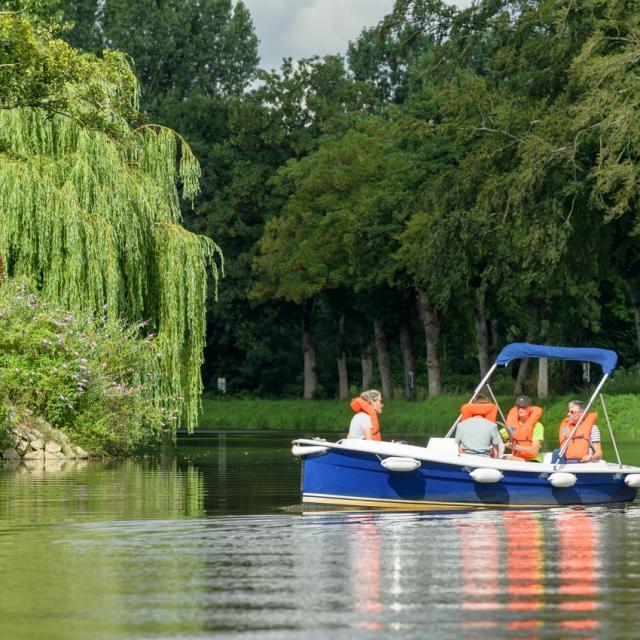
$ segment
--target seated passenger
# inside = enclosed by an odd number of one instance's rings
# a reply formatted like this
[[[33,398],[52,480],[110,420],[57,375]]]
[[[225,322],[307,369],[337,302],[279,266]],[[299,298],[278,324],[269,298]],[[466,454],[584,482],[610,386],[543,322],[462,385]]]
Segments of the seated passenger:
[[[364,391],[351,401],[351,407],[355,413],[351,420],[348,433],[347,438],[358,439],[381,440],[381,434],[378,417],[383,408],[381,393],[374,389]]]
[[[461,453],[498,457],[499,448],[501,441],[495,420],[497,415],[497,407],[484,397],[479,395],[473,403],[469,403],[461,407],[461,419],[456,428],[455,440]]]
[[[575,400],[568,403],[567,417],[562,422],[559,429],[560,448],[553,451],[552,462],[568,463],[595,462],[602,459],[602,453],[600,432],[595,422],[598,416],[596,412],[591,412],[586,415],[571,438],[563,456],[559,456],[560,452],[570,436],[575,426],[585,411],[586,403]]]
[[[506,447],[511,450],[511,454],[503,457],[513,460],[526,460],[536,462],[542,462],[541,448],[544,437],[544,427],[539,420],[543,412],[540,407],[532,405],[531,399],[527,396],[523,395],[517,398],[515,405],[509,412],[506,421],[506,427],[500,430],[500,434],[506,442]]]

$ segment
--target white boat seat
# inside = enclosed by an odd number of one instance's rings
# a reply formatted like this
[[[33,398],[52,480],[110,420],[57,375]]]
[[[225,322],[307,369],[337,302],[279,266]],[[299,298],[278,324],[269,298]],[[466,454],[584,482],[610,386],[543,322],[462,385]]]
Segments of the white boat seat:
[[[458,446],[454,438],[446,438],[430,437],[427,446],[427,454],[432,455],[442,455],[449,456],[458,454]]]

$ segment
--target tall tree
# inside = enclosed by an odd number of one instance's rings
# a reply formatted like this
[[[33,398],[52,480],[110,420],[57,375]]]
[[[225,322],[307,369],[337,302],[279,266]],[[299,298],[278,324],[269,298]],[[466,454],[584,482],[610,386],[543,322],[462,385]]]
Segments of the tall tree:
[[[385,136],[384,127],[374,120],[338,139],[329,139],[315,152],[296,162],[292,161],[278,173],[277,183],[289,193],[282,214],[269,220],[260,244],[261,254],[256,263],[261,277],[255,292],[262,296],[267,293],[300,303],[325,291],[344,288],[382,299],[381,291],[390,284],[396,269],[393,259],[394,233],[402,228],[406,181],[411,172],[402,155]],[[376,339],[385,394],[393,395],[391,374],[386,353],[386,340],[380,319],[381,303],[373,301],[368,308],[372,322],[376,322]]]
[[[258,61],[257,40],[248,10],[241,0],[235,3],[230,0],[141,0],[137,2],[126,0],[80,0],[47,0],[39,5],[41,14],[61,12],[65,20],[73,21],[73,29],[63,34],[72,45],[98,54],[104,49],[124,51],[133,59],[134,69],[142,85],[142,109],[156,118],[165,109],[164,100],[168,99],[180,101],[195,93],[205,96],[237,95],[245,89],[253,76]]]
[[[114,321],[148,322],[162,358],[164,377],[151,381],[159,400],[181,398],[181,422],[191,429],[196,423],[202,385],[200,374],[205,333],[205,303],[207,295],[207,265],[211,265],[217,281],[216,256],[222,256],[212,240],[190,233],[180,225],[178,182],[182,183],[184,197],[191,200],[198,190],[199,167],[188,146],[177,134],[164,128],[149,126],[133,129],[128,118],[137,112],[138,83],[123,55],[111,53],[100,59],[79,53],[53,37],[49,29],[31,24],[25,14],[0,13],[0,38],[11,46],[0,48],[0,84],[4,101],[0,114],[0,249],[5,275],[30,279],[47,297],[71,311],[104,315]]]
[[[304,274],[306,267],[301,252],[321,252],[324,259],[331,262],[339,273],[339,265],[329,255],[329,245],[324,237],[314,249],[311,237],[317,237],[319,230],[310,231],[308,224],[315,224],[313,215],[309,217],[299,205],[304,196],[300,194],[294,202],[286,203],[288,215],[277,215],[298,183],[305,183],[304,189],[315,190],[314,178],[304,181],[303,176],[308,167],[318,166],[318,160],[307,166],[305,159],[320,143],[322,139],[342,135],[371,102],[370,96],[346,74],[341,58],[329,56],[324,59],[301,60],[296,68],[289,59],[284,62],[280,71],[259,74],[263,84],[254,91],[248,108],[256,110],[256,103],[261,105],[250,126],[262,127],[256,134],[256,142],[270,147],[270,166],[254,165],[255,174],[238,174],[237,186],[249,177],[262,180],[256,190],[248,191],[243,184],[243,194],[252,199],[259,195],[261,208],[256,212],[258,222],[270,216],[260,245],[264,257],[260,259],[258,272],[262,275],[252,288],[251,297],[262,300],[272,298],[295,302],[300,305],[312,299],[325,287],[323,280],[330,270],[320,264],[318,271]],[[291,164],[282,168],[277,179],[264,183],[265,171],[272,172],[289,159]],[[308,332],[303,339],[306,346],[312,342],[312,335]],[[307,395],[314,395],[313,385],[306,384]],[[308,323],[301,323],[302,331],[309,332],[311,328]],[[310,357],[313,351],[307,346],[303,352]],[[286,273],[286,277],[273,279],[276,273]]]

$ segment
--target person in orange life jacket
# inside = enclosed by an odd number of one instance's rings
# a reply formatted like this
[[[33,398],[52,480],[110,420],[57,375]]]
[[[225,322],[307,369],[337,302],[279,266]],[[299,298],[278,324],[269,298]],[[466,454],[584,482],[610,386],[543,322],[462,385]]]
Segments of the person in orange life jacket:
[[[485,456],[498,457],[499,447],[501,441],[495,420],[498,408],[482,395],[477,395],[473,402],[462,406],[460,414],[462,418],[456,427],[455,440],[461,454],[465,453]]]
[[[559,456],[560,451],[578,421],[585,411],[586,403],[576,400],[568,403],[567,416],[560,425],[559,434],[560,448],[553,451],[552,462],[569,463],[596,462],[602,459],[601,436],[595,421],[598,413],[588,413],[572,437],[563,457]]]
[[[522,395],[516,398],[515,406],[511,408],[507,416],[505,428],[500,430],[500,434],[506,443],[506,447],[511,449],[511,454],[504,456],[505,459],[518,460],[525,460],[536,462],[542,462],[541,448],[544,437],[544,427],[539,419],[542,415],[542,408],[533,405],[529,396]]]
[[[381,393],[374,389],[361,392],[360,397],[354,398],[351,402],[351,408],[356,412],[351,420],[348,433],[347,438],[358,439],[381,440],[381,434],[379,425],[378,416],[382,411],[383,405]]]

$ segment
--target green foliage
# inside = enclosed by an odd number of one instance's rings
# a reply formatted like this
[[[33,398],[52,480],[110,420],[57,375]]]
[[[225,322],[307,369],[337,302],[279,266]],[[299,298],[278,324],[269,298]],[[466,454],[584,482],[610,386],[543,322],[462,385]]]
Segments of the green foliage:
[[[101,130],[118,137],[128,134],[127,118],[132,117],[137,107],[139,90],[138,83],[124,55],[117,52],[107,52],[100,61],[94,56],[81,54],[62,41],[54,37],[53,29],[31,21],[23,13],[0,12],[0,109],[4,110],[24,107],[42,109],[46,115],[59,114],[84,127]]]
[[[61,12],[76,24],[61,35],[86,49],[116,45],[131,55],[143,81],[143,104],[148,114],[185,133],[202,162],[204,191],[188,224],[218,239],[230,258],[222,304],[210,305],[206,376],[226,376],[230,389],[285,395],[299,387],[299,303],[316,299],[321,385],[326,396],[333,394],[337,318],[346,318],[344,345],[350,376],[360,378],[360,350],[370,339],[372,317],[383,317],[390,333],[410,316],[417,350],[425,347],[413,305],[415,286],[424,291],[442,319],[439,355],[447,388],[461,387],[476,367],[473,302],[484,299],[494,352],[507,341],[526,340],[614,347],[626,367],[639,359],[633,312],[640,306],[638,246],[638,100],[637,71],[639,21],[635,4],[617,0],[565,1],[481,0],[462,11],[439,0],[396,0],[389,15],[348,47],[349,70],[338,56],[284,62],[281,69],[257,73],[258,83],[244,94],[255,68],[256,42],[246,7],[226,0],[152,2],[40,0],[30,5],[43,16]],[[178,197],[172,185],[185,179],[189,201],[198,172],[172,173],[169,158],[184,155],[179,141],[154,130],[129,131],[128,109],[135,107],[136,85],[118,74],[118,58],[83,57],[51,38],[52,28],[21,24],[3,31],[8,52],[19,51],[26,76],[11,76],[11,67],[0,66],[0,78],[20,100],[14,106],[43,108],[61,132],[43,135],[65,137],[55,117],[66,117],[105,134],[116,149],[149,145],[151,162],[138,162],[138,150],[127,154],[132,177],[117,183],[144,195],[151,207],[138,206],[144,217],[161,216],[152,233],[108,214],[100,184],[122,192],[93,160],[86,169],[56,157],[57,185],[71,184],[52,198],[60,211],[75,211],[74,198],[90,204],[92,192],[102,196],[90,212],[109,221],[108,234],[126,242],[127,250],[102,259],[90,276],[75,257],[59,268],[70,276],[100,280],[110,299],[120,298],[117,314],[151,319],[154,327],[174,341],[202,330],[199,309],[160,331],[160,299],[175,311],[186,299],[177,289],[151,297],[158,269],[200,269],[196,250],[184,259],[170,258],[153,243],[173,241],[171,252],[187,251],[178,234],[163,234],[179,222]],[[54,216],[37,246],[20,252],[20,264],[39,264],[38,279],[48,270],[47,246],[62,247],[70,257],[82,242],[68,239]],[[195,373],[184,374],[180,359],[194,357],[175,349],[167,385],[191,387],[190,404],[197,387]],[[553,368],[550,381],[558,393],[579,383],[570,369]],[[22,151],[2,132],[0,150],[10,166],[23,166]],[[20,249],[21,230],[44,222],[24,215],[25,225],[8,227],[13,248]],[[97,82],[73,88],[80,101],[68,101],[65,88],[90,70]],[[391,339],[395,384],[401,379],[400,351]],[[146,268],[141,246],[152,246],[159,260]],[[40,199],[50,199],[54,186],[44,178]],[[165,191],[148,190],[145,178],[165,183]],[[121,89],[108,89],[108,64]],[[96,242],[101,257],[109,255],[109,241]],[[41,99],[50,76],[51,108]],[[73,238],[91,234],[73,223]],[[500,391],[509,392],[514,380],[508,377]],[[103,145],[95,153],[112,162]],[[92,291],[98,306],[107,297]],[[51,161],[43,151],[41,167]]]
[[[366,280],[379,292],[382,282],[393,287],[386,301],[412,285],[424,290],[448,326],[459,312],[472,316],[475,296],[485,296],[497,341],[529,339],[567,344],[611,345],[614,338],[608,299],[611,286],[621,277],[637,282],[636,244],[628,239],[637,196],[635,74],[638,22],[627,4],[485,1],[460,12],[435,0],[397,0],[392,13],[375,29],[366,30],[348,52],[354,74],[388,104],[374,143],[365,142],[368,133],[361,120],[339,139],[321,138],[317,149],[283,167],[272,181],[283,203],[267,222],[255,263],[258,279],[250,295],[295,301],[361,291]],[[384,308],[385,300],[376,300],[375,314]],[[466,352],[448,362],[469,360]],[[570,371],[558,386],[571,382]],[[296,95],[304,95],[304,86],[297,85]],[[608,332],[603,331],[603,319],[608,316]],[[614,287],[628,296],[623,283]]]
[[[248,11],[242,2],[234,3],[230,0],[170,0],[160,3],[150,0],[131,2],[127,0],[107,0],[103,2],[92,0],[47,0],[31,8],[46,18],[54,17],[67,23],[61,30],[61,36],[74,47],[100,55],[105,50],[116,50],[126,53],[133,62],[134,71],[142,84],[142,107],[156,120],[165,108],[165,101],[172,100],[179,102],[191,95],[231,95],[241,93],[251,80],[258,61],[257,48],[258,43]]]
[[[8,76],[7,108],[0,109],[0,255],[6,276],[30,279],[46,298],[74,313],[105,315],[112,321],[149,322],[152,330],[158,333],[158,346],[162,353],[163,374],[145,382],[153,387],[151,393],[169,399],[180,398],[180,422],[191,428],[195,425],[201,386],[200,369],[205,338],[204,312],[207,295],[207,268],[212,267],[214,286],[217,286],[219,249],[211,239],[193,234],[180,227],[179,182],[185,199],[192,199],[198,191],[199,165],[185,141],[169,129],[148,125],[133,129],[127,116],[137,100],[137,82],[122,54],[108,54],[102,59],[80,54],[19,15],[0,13],[0,26],[16,46],[5,51],[10,58]],[[58,72],[49,88],[40,54]]]
[[[260,243],[261,254],[256,261],[257,270],[262,277],[252,293],[258,297],[269,295],[299,303],[325,290],[346,286],[359,291],[390,283],[394,276],[394,263],[384,258],[394,249],[388,241],[402,229],[405,189],[412,170],[400,150],[394,146],[383,126],[372,120],[360,128],[352,130],[338,140],[327,139],[317,151],[296,162],[292,160],[280,171],[274,181],[275,186],[289,194],[282,215],[269,219]]]
[[[203,397],[203,414],[200,421],[200,429],[227,429],[241,431],[255,429],[293,431],[298,438],[302,435],[320,435],[331,438],[345,437],[353,413],[348,403],[338,403],[333,400],[269,400]],[[457,418],[461,405],[469,400],[470,395],[445,395],[415,402],[385,399],[384,410],[380,419],[384,439],[390,439],[409,435],[444,436]],[[637,415],[640,408],[640,403],[634,395],[606,395],[605,400],[615,435],[634,435],[638,433]],[[567,405],[575,396],[564,396],[546,400],[532,399],[544,408],[544,415],[542,421],[545,426],[545,450],[552,450],[557,446],[559,425],[566,415]],[[601,405],[597,400],[593,410],[599,413],[598,423],[604,440],[609,441],[608,430]],[[505,414],[513,401],[513,396],[499,395],[497,399]],[[606,454],[609,460],[615,459],[612,448]],[[424,441],[413,441],[414,444],[424,445]]]
[[[114,320],[94,320],[91,315],[75,315],[35,294],[22,284],[10,281],[0,286],[0,405],[24,407],[66,433],[73,442],[95,452],[128,453],[140,444],[157,441],[162,430],[174,428],[177,417],[177,402],[171,403],[157,393],[153,380],[162,376],[161,355],[151,334],[144,336],[145,327],[128,325]]]
[[[152,0],[143,0],[133,3],[128,0],[109,0],[101,5],[98,23],[104,36],[104,46],[124,51],[134,60],[134,67],[143,87],[143,107],[156,115],[164,99],[170,97],[181,100],[193,93],[204,95],[228,95],[240,93],[248,84],[257,63],[257,41],[248,11],[242,2],[234,3],[229,0],[172,0],[160,4]]]

